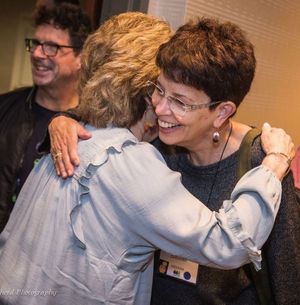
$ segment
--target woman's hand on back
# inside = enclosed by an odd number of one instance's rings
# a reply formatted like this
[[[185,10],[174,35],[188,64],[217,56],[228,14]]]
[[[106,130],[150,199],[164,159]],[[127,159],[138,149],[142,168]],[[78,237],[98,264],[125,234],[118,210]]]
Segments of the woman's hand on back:
[[[59,176],[66,178],[73,175],[75,167],[79,165],[80,161],[77,150],[78,139],[89,139],[91,136],[91,134],[85,130],[83,126],[75,120],[71,118],[62,115],[53,119],[49,125],[48,128],[51,144],[51,153],[55,166],[58,177]]]

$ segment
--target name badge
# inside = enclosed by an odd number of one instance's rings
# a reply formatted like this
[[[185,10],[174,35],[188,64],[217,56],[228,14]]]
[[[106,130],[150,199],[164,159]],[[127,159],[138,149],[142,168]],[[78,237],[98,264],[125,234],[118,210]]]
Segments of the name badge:
[[[196,284],[198,271],[198,264],[194,262],[188,260],[168,253],[163,251],[160,252],[159,269],[159,273],[175,278],[191,283]]]

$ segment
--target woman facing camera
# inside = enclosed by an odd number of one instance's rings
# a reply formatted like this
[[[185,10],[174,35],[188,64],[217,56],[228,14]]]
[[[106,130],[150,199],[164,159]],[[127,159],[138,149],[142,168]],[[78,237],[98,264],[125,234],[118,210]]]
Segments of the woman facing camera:
[[[184,186],[197,198],[204,202],[209,209],[216,211],[220,209],[225,199],[229,197],[243,170],[252,168],[260,164],[265,155],[261,146],[261,139],[256,130],[232,119],[250,88],[255,72],[256,63],[253,46],[244,33],[237,25],[212,19],[203,18],[186,24],[179,28],[171,39],[160,47],[156,61],[161,72],[156,82],[149,84],[149,90],[158,120],[160,141],[171,146],[172,150],[161,149],[168,165],[172,169],[181,173]],[[185,279],[169,272],[163,276],[159,271],[159,261],[170,257],[164,252],[158,253],[154,277],[152,305],[206,305],[215,304],[238,305],[275,305],[297,304],[300,285],[300,208],[296,200],[291,172],[283,179],[283,193],[279,213],[272,232],[263,249],[263,269],[259,272],[251,270],[249,266],[232,270],[218,270],[202,265],[193,265],[194,279]],[[184,260],[170,258],[167,263],[181,267],[187,265]],[[274,158],[285,159],[284,155],[278,154]],[[249,212],[249,217],[255,216]]]

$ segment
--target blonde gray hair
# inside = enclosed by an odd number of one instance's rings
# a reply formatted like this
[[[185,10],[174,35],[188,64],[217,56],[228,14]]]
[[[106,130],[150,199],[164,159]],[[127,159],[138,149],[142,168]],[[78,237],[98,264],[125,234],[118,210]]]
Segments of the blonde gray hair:
[[[170,38],[171,32],[170,28],[167,22],[158,19],[138,12],[128,12],[112,17],[101,26],[98,30],[88,37],[84,46],[82,53],[82,65],[79,86],[80,103],[76,112],[82,120],[98,128],[105,127],[109,124],[120,127],[129,127],[136,123],[142,116],[146,108],[146,104],[144,98],[146,95],[145,89],[147,80],[154,80],[158,77],[159,71],[155,63],[155,59],[159,46]]]

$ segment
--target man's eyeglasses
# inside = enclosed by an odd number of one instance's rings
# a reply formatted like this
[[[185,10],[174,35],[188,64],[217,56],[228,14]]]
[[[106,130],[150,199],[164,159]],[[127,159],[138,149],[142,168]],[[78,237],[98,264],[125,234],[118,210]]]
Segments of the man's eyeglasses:
[[[212,101],[208,103],[202,104],[187,104],[179,99],[173,96],[165,96],[165,91],[157,84],[150,81],[147,81],[147,89],[146,87],[147,93],[150,98],[155,97],[156,97],[160,102],[164,96],[167,100],[170,108],[173,113],[180,116],[184,116],[186,112],[187,112],[207,107],[221,103],[223,101]]]
[[[62,48],[66,48],[77,49],[80,47],[75,46],[59,45],[54,43],[48,42],[40,42],[40,41],[36,39],[26,38],[25,41],[26,50],[29,52],[33,53],[36,49],[40,45],[45,56],[54,57],[57,55],[58,49]]]

